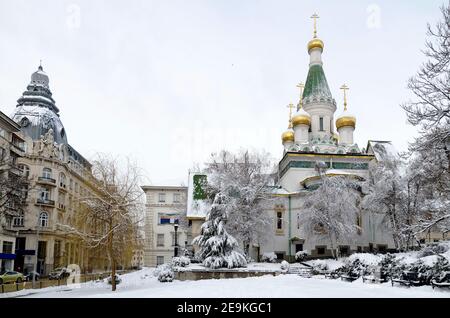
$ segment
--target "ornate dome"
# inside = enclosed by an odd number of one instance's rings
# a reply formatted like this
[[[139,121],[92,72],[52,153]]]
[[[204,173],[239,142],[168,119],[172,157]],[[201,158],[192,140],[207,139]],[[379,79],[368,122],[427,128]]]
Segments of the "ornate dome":
[[[320,48],[323,53],[324,44],[323,41],[317,38],[315,38],[309,41],[307,46],[308,48],[308,54],[312,49],[316,48]]]
[[[356,124],[356,118],[352,115],[346,110],[344,110],[344,112],[337,118],[336,123],[336,128],[338,129],[349,126],[355,128]]]
[[[292,119],[292,123],[294,127],[301,124],[308,125],[308,127],[311,123],[311,118],[309,114],[302,108],[300,108],[294,115]]]
[[[286,142],[294,142],[294,131],[293,133],[292,129],[290,129],[286,131],[282,134],[282,143],[284,144]]]
[[[43,70],[42,66],[39,66],[38,70],[32,74],[30,83],[27,87],[27,89],[19,99],[14,114],[10,117],[22,127],[21,130],[34,140],[38,140],[51,129],[53,132],[55,142],[59,144],[67,144],[67,138],[64,127],[59,116],[59,110],[56,106],[49,87],[49,77]]]

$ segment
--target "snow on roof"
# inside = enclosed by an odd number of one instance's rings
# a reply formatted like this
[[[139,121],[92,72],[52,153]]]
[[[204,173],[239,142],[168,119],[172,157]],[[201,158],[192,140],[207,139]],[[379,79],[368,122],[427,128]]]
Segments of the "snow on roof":
[[[390,158],[394,158],[398,157],[398,152],[392,144],[391,141],[377,141],[369,140],[368,143],[367,149],[366,153],[375,155],[377,161],[382,161],[387,158],[392,157]]]

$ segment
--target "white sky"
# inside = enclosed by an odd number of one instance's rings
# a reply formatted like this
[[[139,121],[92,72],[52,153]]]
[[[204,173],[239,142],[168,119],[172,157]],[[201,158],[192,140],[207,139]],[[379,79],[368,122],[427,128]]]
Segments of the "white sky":
[[[305,46],[312,36],[312,13],[319,12],[318,35],[325,42],[324,68],[331,90],[339,106],[337,113],[342,110],[342,95],[339,88],[344,82],[349,86],[349,110],[358,117],[355,138],[360,147],[365,147],[368,139],[391,140],[399,150],[405,150],[416,130],[406,123],[406,118],[399,104],[408,99],[407,79],[415,73],[423,59],[422,53],[427,22],[434,23],[441,18],[439,8],[443,0],[415,1],[271,1],[255,0],[177,1],[173,0],[87,1],[36,1],[0,0],[0,110],[10,115],[42,58],[45,71],[50,75],[50,85],[71,145],[88,159],[98,151],[133,157],[145,171],[148,184],[179,184],[187,181],[187,170],[195,163],[203,163],[211,152],[224,148],[232,150],[249,147],[268,150],[277,160],[282,154],[280,135],[287,127],[288,111],[285,105],[298,102],[297,82],[306,80],[309,58]]]

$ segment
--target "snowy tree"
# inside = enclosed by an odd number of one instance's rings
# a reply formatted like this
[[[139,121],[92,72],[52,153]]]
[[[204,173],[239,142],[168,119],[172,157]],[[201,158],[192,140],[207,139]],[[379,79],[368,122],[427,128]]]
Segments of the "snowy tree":
[[[359,196],[356,182],[341,176],[329,177],[325,175],[321,177],[321,183],[320,187],[307,196],[304,203],[303,211],[301,215],[301,222],[303,230],[307,233],[327,239],[330,245],[333,257],[338,258],[338,245],[344,241],[352,239],[360,228],[357,221],[358,220],[360,211],[358,207]]]
[[[249,248],[252,243],[262,243],[267,240],[272,222],[272,220],[266,212],[273,199],[269,185],[272,179],[271,171],[272,167],[267,153],[251,153],[248,151],[242,151],[238,154],[234,154],[227,151],[222,151],[218,154],[213,154],[206,170],[207,178],[207,191],[212,194],[217,193],[223,193],[227,199],[225,208],[227,213],[227,219],[226,228],[238,241],[242,242],[243,247],[247,257],[249,253]]]
[[[214,269],[225,267],[230,268],[241,267],[245,267],[247,263],[245,256],[240,250],[237,240],[226,231],[226,222],[228,218],[227,207],[229,200],[225,194],[217,193],[212,204],[205,221],[201,228],[201,234],[193,239],[193,244],[197,244],[199,248],[197,255],[202,261],[204,266]]]
[[[417,234],[434,229],[445,231],[450,230],[450,84],[450,3],[441,7],[443,18],[434,28],[428,24],[426,47],[424,51],[426,61],[420,68],[416,75],[409,80],[408,86],[413,94],[414,99],[402,105],[408,116],[408,120],[411,124],[420,128],[420,134],[410,146],[413,158],[409,169],[419,169],[420,184],[426,194],[422,213],[418,215],[415,223],[410,228],[413,233]]]
[[[127,159],[123,169],[119,160],[103,155],[99,155],[93,162],[91,182],[95,185],[96,192],[80,198],[80,202],[83,207],[78,216],[78,224],[71,226],[61,224],[68,232],[81,238],[89,249],[104,249],[108,256],[110,264],[112,281],[112,291],[116,290],[115,274],[118,263],[125,258],[131,259],[133,249],[135,245],[142,212],[142,192],[140,188],[140,175],[138,167]]]

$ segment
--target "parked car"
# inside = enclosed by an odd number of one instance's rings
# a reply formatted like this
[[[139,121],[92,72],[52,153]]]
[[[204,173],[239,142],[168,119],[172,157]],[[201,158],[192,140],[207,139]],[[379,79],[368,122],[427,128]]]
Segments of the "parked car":
[[[32,271],[28,273],[25,276],[25,280],[28,281],[33,281],[33,275],[36,282],[37,281],[40,279],[40,274],[34,271]]]
[[[15,271],[4,271],[0,273],[0,285],[6,283],[20,283],[25,279],[23,274]]]
[[[49,277],[47,277],[51,280],[55,279],[56,280],[63,279],[69,276],[70,276],[70,274],[65,267],[60,267],[62,268],[57,268],[50,272]]]

